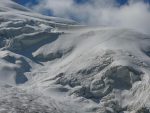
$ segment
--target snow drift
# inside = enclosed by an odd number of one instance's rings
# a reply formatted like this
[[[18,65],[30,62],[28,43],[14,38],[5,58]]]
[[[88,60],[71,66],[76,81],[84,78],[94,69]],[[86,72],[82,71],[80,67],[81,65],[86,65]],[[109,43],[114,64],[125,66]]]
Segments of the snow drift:
[[[150,97],[149,93],[150,89],[150,83],[149,79],[150,75],[150,36],[140,33],[130,29],[116,28],[95,27],[82,26],[73,21],[60,18],[49,17],[37,14],[9,0],[2,0],[0,3],[0,76],[0,112],[33,113],[33,112],[44,113],[91,113],[142,113],[140,112],[149,113],[150,105]]]

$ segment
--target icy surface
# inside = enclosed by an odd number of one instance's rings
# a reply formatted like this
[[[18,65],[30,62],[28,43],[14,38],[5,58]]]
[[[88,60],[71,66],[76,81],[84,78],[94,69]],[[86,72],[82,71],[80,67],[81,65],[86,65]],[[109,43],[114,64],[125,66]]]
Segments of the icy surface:
[[[53,17],[49,17],[34,13],[28,9],[9,0],[1,0],[0,3],[0,113],[150,113],[150,40],[150,36],[140,33],[130,29],[117,28],[91,27],[82,26],[71,20]]]

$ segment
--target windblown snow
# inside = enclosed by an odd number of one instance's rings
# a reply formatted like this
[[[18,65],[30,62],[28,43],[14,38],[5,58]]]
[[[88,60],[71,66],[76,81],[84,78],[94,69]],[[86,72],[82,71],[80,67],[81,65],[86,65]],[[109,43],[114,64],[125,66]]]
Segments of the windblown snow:
[[[150,36],[135,31],[135,30],[120,28],[93,27],[83,26],[74,21],[60,18],[44,16],[33,12],[25,7],[21,6],[14,2],[9,0],[1,0],[0,3],[0,113],[150,113]]]

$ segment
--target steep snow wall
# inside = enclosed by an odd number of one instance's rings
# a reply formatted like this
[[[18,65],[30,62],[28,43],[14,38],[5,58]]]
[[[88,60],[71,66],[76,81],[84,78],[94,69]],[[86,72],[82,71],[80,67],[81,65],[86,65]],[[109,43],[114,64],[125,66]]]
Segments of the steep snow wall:
[[[97,27],[91,27],[83,26],[71,20],[44,16],[33,12],[9,0],[2,0],[0,3],[0,112],[16,112],[31,113],[35,112],[40,113],[42,112],[47,113],[53,112],[54,113],[127,113],[149,113],[150,105],[150,97],[149,93],[150,89],[150,83],[149,79],[150,75],[150,36],[140,33],[130,29]]]

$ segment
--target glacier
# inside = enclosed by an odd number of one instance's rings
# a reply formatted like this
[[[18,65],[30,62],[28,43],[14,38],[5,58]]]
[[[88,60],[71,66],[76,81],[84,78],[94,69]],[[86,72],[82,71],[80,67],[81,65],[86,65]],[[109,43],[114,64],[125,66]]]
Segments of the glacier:
[[[0,3],[0,113],[150,113],[150,35],[141,33],[131,29],[107,27],[91,27],[80,24],[72,20],[55,17],[45,16],[34,12],[10,0],[1,0]]]

